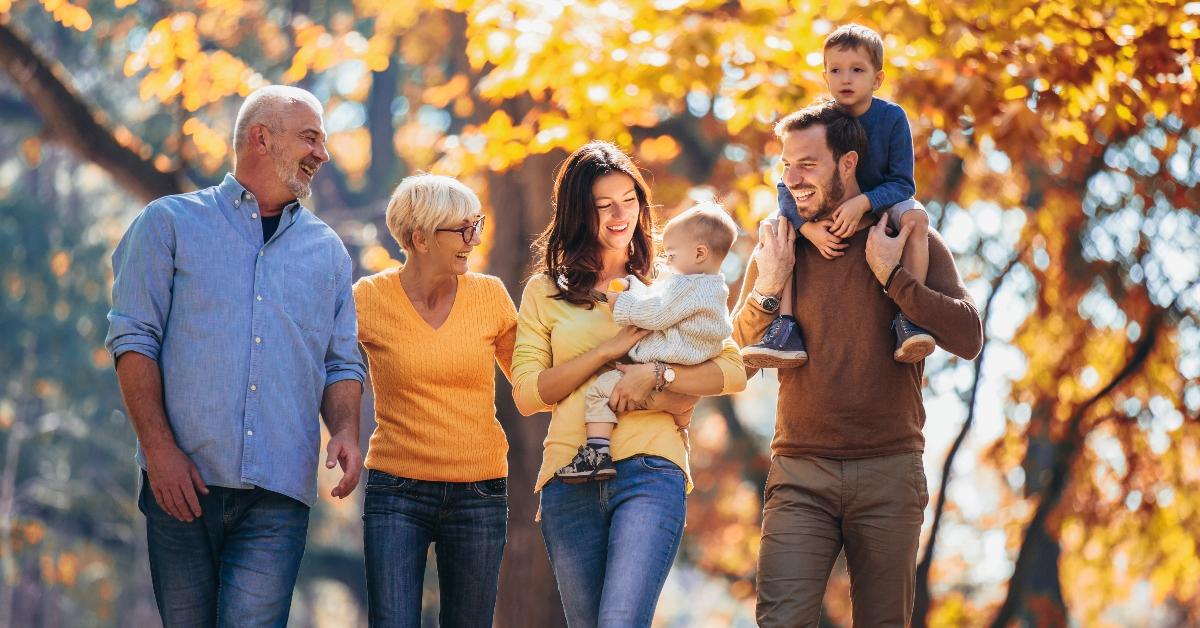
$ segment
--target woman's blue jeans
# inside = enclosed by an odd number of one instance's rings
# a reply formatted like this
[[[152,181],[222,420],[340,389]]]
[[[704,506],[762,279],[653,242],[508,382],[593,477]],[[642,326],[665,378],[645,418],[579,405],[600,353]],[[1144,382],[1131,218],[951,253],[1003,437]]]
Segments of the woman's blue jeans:
[[[679,467],[664,458],[640,455],[616,462],[618,474],[615,479],[571,485],[554,479],[541,490],[542,531],[569,625],[573,628],[650,627],[657,601],[680,544],[686,515],[685,476]]]
[[[440,592],[440,626],[448,628],[492,627],[500,567],[507,531],[507,483],[505,478],[463,483],[427,481],[396,477],[378,470],[369,470],[364,511],[364,536],[370,626],[416,628],[421,625],[422,588],[430,542],[435,546]]]

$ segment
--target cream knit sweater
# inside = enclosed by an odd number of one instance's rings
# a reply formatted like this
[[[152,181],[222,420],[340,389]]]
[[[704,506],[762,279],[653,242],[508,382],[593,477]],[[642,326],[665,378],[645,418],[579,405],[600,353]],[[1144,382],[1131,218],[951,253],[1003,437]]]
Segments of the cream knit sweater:
[[[619,294],[613,306],[613,321],[619,325],[633,325],[642,329],[653,330],[651,334],[639,341],[629,353],[630,358],[640,363],[659,361],[673,364],[694,365],[710,360],[721,353],[723,341],[731,336],[733,329],[727,312],[728,290],[723,275],[717,274],[667,275],[662,276],[650,286],[643,285],[635,278],[629,278],[630,289]]]

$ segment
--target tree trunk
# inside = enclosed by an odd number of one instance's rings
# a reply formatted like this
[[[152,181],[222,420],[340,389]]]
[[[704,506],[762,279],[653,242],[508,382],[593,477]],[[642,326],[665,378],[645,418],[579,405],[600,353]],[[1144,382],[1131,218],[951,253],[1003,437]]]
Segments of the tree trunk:
[[[495,625],[504,628],[531,626],[551,628],[566,625],[561,604],[540,531],[534,521],[539,500],[532,490],[541,461],[542,443],[547,431],[549,414],[521,417],[512,402],[511,390],[503,378],[499,378],[497,389],[497,411],[510,443],[509,508],[508,538],[501,570]],[[549,223],[551,190],[554,170],[564,156],[560,153],[532,156],[512,171],[488,174],[488,197],[491,201],[493,236],[489,272],[501,278],[518,304],[524,283],[531,270],[530,242]]]
[[[1107,385],[1077,407],[1067,421],[1065,436],[1054,445],[1051,473],[1040,491],[1042,497],[1028,526],[1020,548],[1006,597],[992,624],[993,628],[1005,628],[1018,620],[1035,625],[1050,620],[1053,625],[1066,625],[1066,612],[1059,583],[1058,560],[1060,549],[1050,524],[1050,518],[1059,505],[1069,483],[1071,470],[1087,433],[1084,422],[1095,403],[1107,396],[1142,368],[1156,345],[1163,321],[1164,311],[1154,311],[1144,325],[1145,331],[1126,363]]]
[[[108,172],[119,185],[145,202],[167,195],[181,193],[187,184],[179,172],[160,172],[150,160],[131,147],[121,143],[101,122],[91,108],[29,43],[8,24],[0,22],[0,65],[45,122],[45,134],[69,148],[83,160],[95,163]]]

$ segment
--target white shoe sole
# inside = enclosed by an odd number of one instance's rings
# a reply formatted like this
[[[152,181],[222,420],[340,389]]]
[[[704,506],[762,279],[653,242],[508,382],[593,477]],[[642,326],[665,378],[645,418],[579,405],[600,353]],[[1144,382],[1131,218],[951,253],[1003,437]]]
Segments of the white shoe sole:
[[[936,347],[935,341],[933,337],[927,334],[920,334],[908,338],[894,353],[894,359],[899,362],[911,364],[916,363],[926,358],[933,353]]]
[[[760,347],[749,347],[742,350],[743,363],[747,367],[761,369],[772,368],[776,369],[787,368],[795,368],[806,364],[808,360],[807,352],[801,351],[783,351]]]

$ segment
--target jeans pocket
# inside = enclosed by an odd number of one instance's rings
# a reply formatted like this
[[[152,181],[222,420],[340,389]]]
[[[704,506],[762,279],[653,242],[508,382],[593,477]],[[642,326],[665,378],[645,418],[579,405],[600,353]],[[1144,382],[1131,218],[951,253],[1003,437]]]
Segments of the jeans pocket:
[[[684,474],[681,468],[673,462],[663,457],[647,455],[640,456],[641,465],[646,469],[651,471],[684,477]]]
[[[913,472],[915,485],[921,509],[923,510],[928,506],[929,498],[927,482],[923,464],[923,456],[921,452],[916,452],[913,454],[914,462],[914,468]]]
[[[497,478],[470,483],[473,491],[480,497],[488,499],[507,499],[507,478]]]
[[[366,490],[369,492],[377,492],[400,493],[410,488],[415,484],[416,480],[408,478],[403,478],[389,474],[385,472],[373,469],[369,469]]]

